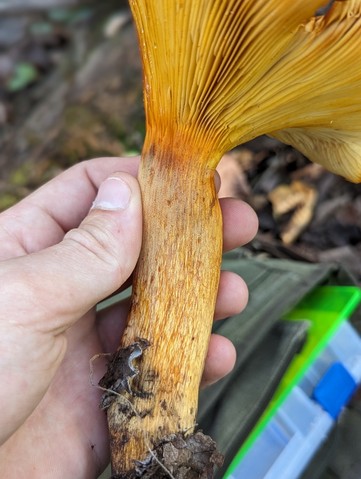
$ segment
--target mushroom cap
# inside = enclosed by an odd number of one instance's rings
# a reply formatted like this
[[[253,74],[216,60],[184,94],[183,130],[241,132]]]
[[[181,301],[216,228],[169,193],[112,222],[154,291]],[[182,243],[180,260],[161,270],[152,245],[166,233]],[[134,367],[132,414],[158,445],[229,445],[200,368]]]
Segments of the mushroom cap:
[[[300,151],[311,160],[354,182],[361,182],[361,1],[353,0],[339,0],[334,3],[326,15],[313,18],[301,28],[288,48],[285,60],[288,59],[289,65],[297,74],[299,85],[299,99],[290,84],[284,92],[292,98],[293,110],[292,118],[279,130],[273,131],[271,135],[286,143],[290,144]],[[280,68],[286,68],[280,64]]]
[[[303,154],[310,160],[321,165],[330,171],[339,175],[355,183],[361,183],[361,129],[357,131],[338,130],[332,128],[293,128],[287,129],[277,132],[272,135],[284,143],[291,145]]]

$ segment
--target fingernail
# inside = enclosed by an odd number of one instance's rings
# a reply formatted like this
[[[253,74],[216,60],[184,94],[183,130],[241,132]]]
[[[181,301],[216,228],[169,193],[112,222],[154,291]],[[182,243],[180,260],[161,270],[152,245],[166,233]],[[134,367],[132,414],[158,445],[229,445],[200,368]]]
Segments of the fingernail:
[[[99,188],[98,193],[92,205],[92,209],[113,210],[123,210],[127,208],[130,202],[131,196],[131,190],[127,183],[120,178],[116,177],[110,177],[101,184]]]

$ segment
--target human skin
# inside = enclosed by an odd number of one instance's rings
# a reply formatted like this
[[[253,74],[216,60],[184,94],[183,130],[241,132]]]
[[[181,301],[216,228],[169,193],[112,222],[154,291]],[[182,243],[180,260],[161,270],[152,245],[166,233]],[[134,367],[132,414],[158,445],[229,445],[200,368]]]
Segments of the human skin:
[[[89,383],[89,360],[96,354],[115,351],[124,328],[129,304],[125,301],[96,315],[95,304],[119,290],[130,277],[140,252],[142,223],[140,191],[136,178],[139,161],[135,158],[101,158],[80,163],[63,173],[16,205],[0,215],[0,384],[0,401],[2,408],[0,419],[0,470],[5,478],[91,479],[97,477],[109,461],[107,427],[104,413],[99,409],[100,391]],[[257,230],[257,218],[252,209],[240,200],[221,199],[224,228],[224,250],[230,250],[251,240]],[[214,319],[221,319],[240,312],[247,303],[247,289],[241,277],[229,272],[222,272]],[[222,336],[212,335],[203,377],[203,386],[218,380],[232,369],[235,359],[234,346]],[[108,198],[115,204],[105,203]],[[99,189],[100,193],[91,209]]]

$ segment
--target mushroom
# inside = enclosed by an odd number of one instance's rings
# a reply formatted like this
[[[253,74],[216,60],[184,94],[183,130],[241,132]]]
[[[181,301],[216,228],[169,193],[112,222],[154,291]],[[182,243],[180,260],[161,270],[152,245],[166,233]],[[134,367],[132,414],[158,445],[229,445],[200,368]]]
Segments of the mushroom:
[[[144,73],[144,94],[147,131],[139,174],[144,206],[144,236],[141,256],[134,277],[131,312],[119,349],[112,357],[106,374],[99,384],[106,390],[101,404],[107,411],[110,434],[113,478],[165,477],[190,479],[212,477],[213,466],[220,460],[211,439],[194,430],[199,388],[212,324],[222,252],[222,226],[220,210],[214,185],[214,172],[220,157],[234,146],[266,133],[293,145],[312,159],[356,182],[360,176],[361,76],[361,0],[336,1],[324,16],[314,14],[326,0],[129,0],[138,33]]]

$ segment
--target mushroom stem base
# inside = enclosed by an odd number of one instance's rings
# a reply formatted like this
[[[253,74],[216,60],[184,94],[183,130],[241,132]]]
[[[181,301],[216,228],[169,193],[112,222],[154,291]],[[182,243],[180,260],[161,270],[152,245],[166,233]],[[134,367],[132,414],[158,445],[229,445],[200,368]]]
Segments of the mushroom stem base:
[[[197,432],[193,434],[187,435],[180,433],[161,439],[156,446],[143,461],[135,461],[135,467],[133,470],[120,474],[113,475],[111,479],[136,479],[140,478],[147,479],[209,479],[213,478],[214,470],[215,466],[220,467],[223,462],[223,457],[217,450],[216,444],[210,437],[205,435],[201,432]]]

